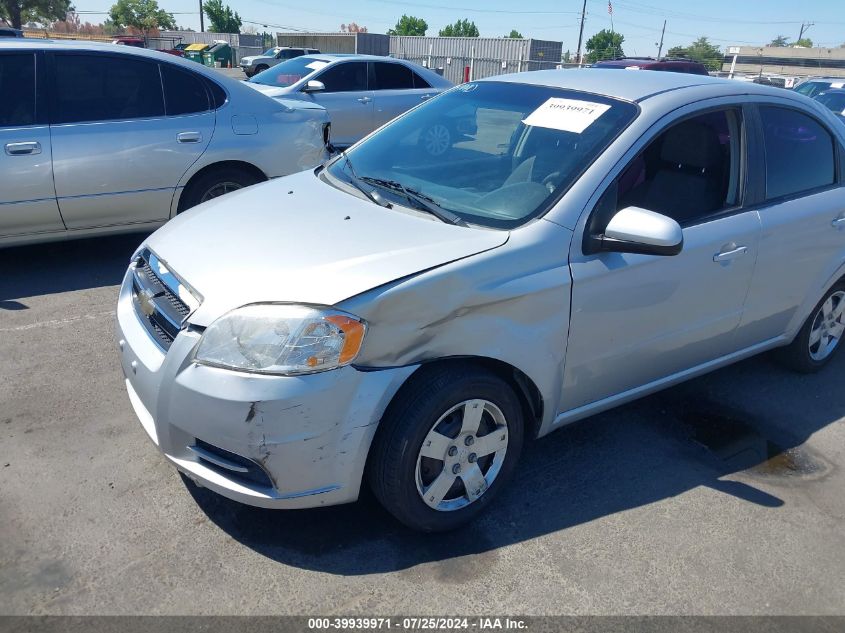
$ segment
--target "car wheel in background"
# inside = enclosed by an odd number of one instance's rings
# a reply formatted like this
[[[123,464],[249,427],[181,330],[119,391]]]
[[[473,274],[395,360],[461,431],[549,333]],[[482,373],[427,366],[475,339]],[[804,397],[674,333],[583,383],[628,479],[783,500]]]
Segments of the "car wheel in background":
[[[780,358],[787,366],[801,373],[813,373],[822,369],[842,346],[842,339],[845,334],[845,282],[840,281],[831,288],[815,308],[795,339],[789,346],[780,351]]]
[[[451,133],[449,129],[445,124],[437,123],[424,130],[420,138],[420,142],[428,154],[432,156],[439,156],[445,153],[449,148],[451,144]]]
[[[491,372],[471,365],[422,367],[391,403],[381,423],[370,454],[369,479],[376,496],[388,511],[409,527],[426,532],[440,532],[460,527],[485,510],[513,474],[522,448],[524,428],[522,410],[518,397],[506,382]]]
[[[201,175],[188,186],[180,202],[179,211],[183,211],[218,197],[257,183],[259,179],[252,173],[246,170],[235,167],[224,167],[219,169],[215,169]]]
[[[266,65],[257,65],[253,73],[253,76],[268,69],[269,67]]]

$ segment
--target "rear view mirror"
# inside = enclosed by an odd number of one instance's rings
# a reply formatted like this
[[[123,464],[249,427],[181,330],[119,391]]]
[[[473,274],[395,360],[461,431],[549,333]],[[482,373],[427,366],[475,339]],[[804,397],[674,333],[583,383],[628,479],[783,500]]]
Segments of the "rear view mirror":
[[[620,210],[611,218],[603,234],[595,237],[600,241],[600,251],[617,252],[671,256],[681,252],[683,245],[683,231],[679,224],[673,219],[655,212],[632,206]]]
[[[307,93],[325,91],[325,85],[321,82],[317,80],[309,80],[303,89],[303,91]]]

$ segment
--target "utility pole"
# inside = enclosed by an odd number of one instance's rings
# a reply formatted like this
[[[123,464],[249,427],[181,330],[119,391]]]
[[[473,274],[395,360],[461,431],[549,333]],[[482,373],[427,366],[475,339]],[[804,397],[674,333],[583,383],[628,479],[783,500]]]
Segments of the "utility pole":
[[[799,33],[799,37],[797,41],[796,42],[801,40],[803,37],[804,32],[814,25],[814,23],[810,22],[802,22],[801,28]]]
[[[659,46],[658,50],[657,59],[660,60],[662,52],[663,42],[664,44],[664,39],[666,24],[666,20],[664,20]]]
[[[584,28],[586,11],[586,4],[587,0],[584,0],[582,9],[579,34],[577,54],[578,65],[579,69],[582,65],[582,44]]]
[[[204,32],[204,19],[203,4],[203,0],[199,0],[200,20],[200,32]]]

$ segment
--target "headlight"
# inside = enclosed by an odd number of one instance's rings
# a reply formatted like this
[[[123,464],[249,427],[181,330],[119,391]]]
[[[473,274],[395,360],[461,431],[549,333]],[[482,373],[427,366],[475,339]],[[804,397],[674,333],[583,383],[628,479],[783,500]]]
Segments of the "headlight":
[[[255,304],[236,309],[217,320],[204,331],[193,359],[198,363],[238,370],[269,374],[302,374],[329,370],[351,363],[359,352],[366,329],[365,324],[354,316],[334,310],[287,304]]]

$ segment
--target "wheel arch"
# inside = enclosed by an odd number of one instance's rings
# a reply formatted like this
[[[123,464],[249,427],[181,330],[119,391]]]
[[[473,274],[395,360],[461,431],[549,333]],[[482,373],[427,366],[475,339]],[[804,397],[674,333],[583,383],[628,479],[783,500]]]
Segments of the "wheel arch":
[[[218,161],[204,166],[192,174],[184,185],[177,190],[177,198],[175,208],[176,213],[183,211],[184,207],[185,194],[195,182],[207,174],[217,170],[232,168],[239,169],[247,172],[257,178],[260,183],[269,179],[267,175],[260,169],[253,164],[245,161],[235,160],[228,160],[224,161]]]

